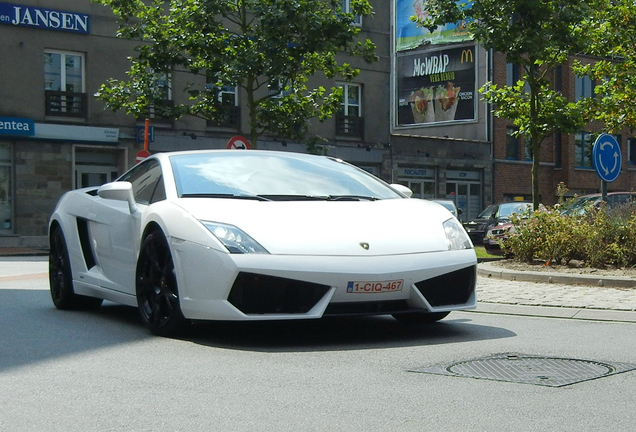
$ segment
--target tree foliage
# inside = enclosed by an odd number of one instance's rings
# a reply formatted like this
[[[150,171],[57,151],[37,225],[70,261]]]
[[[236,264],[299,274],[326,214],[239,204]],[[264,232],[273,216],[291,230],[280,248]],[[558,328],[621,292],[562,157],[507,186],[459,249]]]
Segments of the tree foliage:
[[[329,90],[321,86],[308,88],[308,79],[321,72],[329,81],[338,78],[351,81],[360,71],[342,59],[349,55],[370,63],[376,60],[374,44],[369,40],[358,40],[359,27],[353,25],[354,15],[368,15],[372,13],[368,0],[352,0],[349,13],[342,12],[340,0],[118,0],[93,0],[111,8],[119,23],[119,37],[140,41],[135,56],[130,57],[131,66],[124,80],[109,79],[96,94],[110,108],[143,117],[152,108],[157,115],[173,118],[191,115],[219,122],[227,118],[229,106],[219,96],[224,88],[238,86],[245,96],[249,117],[249,134],[252,145],[256,147],[259,135],[266,133],[303,141],[309,130],[309,119],[316,117],[322,121],[333,115],[340,106],[342,91],[335,86]],[[183,90],[188,96],[186,103],[165,104],[167,89],[175,95]],[[185,88],[171,88],[170,75],[178,73],[189,74]]]
[[[575,62],[574,69],[579,76],[590,76],[595,82],[595,97],[587,101],[594,119],[601,121],[605,124],[609,132],[617,132],[625,127],[636,128],[636,66],[636,11],[633,0],[605,0],[600,7],[594,8],[584,35],[589,42],[584,53],[595,57],[595,61],[587,63]]]
[[[588,106],[586,101],[570,102],[559,89],[555,89],[551,80],[556,69],[565,63],[570,56],[583,52],[588,46],[585,28],[589,25],[589,18],[599,2],[595,0],[474,0],[468,4],[449,0],[426,0],[426,5],[430,18],[418,22],[432,31],[438,25],[465,20],[475,40],[486,49],[505,54],[508,63],[519,65],[521,71],[518,82],[510,86],[501,86],[488,82],[480,89],[485,99],[493,104],[495,116],[509,120],[518,127],[517,134],[524,136],[531,144],[533,162],[532,169],[532,182],[533,202],[536,209],[539,204],[539,186],[538,175],[541,145],[548,136],[555,132],[572,133],[580,129],[588,120]]]

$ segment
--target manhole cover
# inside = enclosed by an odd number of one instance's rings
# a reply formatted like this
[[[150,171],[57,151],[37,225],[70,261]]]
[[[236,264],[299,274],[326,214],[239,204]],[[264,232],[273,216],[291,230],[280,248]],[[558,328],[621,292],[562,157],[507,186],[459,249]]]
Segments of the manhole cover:
[[[632,364],[609,362],[602,362],[586,360],[547,357],[514,353],[504,353],[484,358],[453,363],[449,365],[440,365],[415,369],[414,372],[473,378],[538,385],[554,387],[559,387],[629,371],[636,370],[636,364]]]

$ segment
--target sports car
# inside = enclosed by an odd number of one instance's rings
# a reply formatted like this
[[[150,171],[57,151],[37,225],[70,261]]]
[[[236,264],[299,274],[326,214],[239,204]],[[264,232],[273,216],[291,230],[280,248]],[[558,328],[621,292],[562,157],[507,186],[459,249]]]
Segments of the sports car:
[[[201,320],[268,320],[313,319],[336,315],[389,314],[404,322],[432,322],[444,318],[450,311],[475,308],[476,256],[470,240],[460,223],[446,209],[432,202],[411,198],[407,187],[388,184],[366,172],[337,158],[296,153],[255,150],[211,150],[155,154],[139,163],[112,183],[67,192],[61,197],[50,219],[50,287],[53,304],[59,309],[96,308],[105,300],[138,307],[142,320],[153,334],[172,337],[183,333],[191,323]]]

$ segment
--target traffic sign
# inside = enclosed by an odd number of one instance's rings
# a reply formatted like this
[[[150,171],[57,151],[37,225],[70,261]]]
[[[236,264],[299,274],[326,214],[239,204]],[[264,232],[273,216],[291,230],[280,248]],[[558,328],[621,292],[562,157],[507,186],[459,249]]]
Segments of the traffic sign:
[[[229,149],[250,149],[249,143],[245,137],[241,136],[233,136],[229,141],[227,147]]]
[[[136,163],[138,163],[149,157],[150,157],[150,153],[146,150],[143,150],[143,149],[139,151],[136,156]]]
[[[612,135],[603,132],[595,141],[592,154],[596,172],[603,181],[610,183],[616,180],[621,170],[622,159],[620,147],[616,138]]]
[[[145,126],[138,126],[137,128],[136,137],[136,141],[139,143],[143,143],[145,140]],[[153,126],[149,126],[148,131],[148,141],[150,142],[154,142],[154,128]]]

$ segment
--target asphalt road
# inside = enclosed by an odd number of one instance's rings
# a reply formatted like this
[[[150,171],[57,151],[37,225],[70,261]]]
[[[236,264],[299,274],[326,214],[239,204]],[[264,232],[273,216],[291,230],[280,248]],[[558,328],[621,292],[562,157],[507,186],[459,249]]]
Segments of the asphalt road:
[[[632,371],[558,388],[525,384],[417,373],[413,369],[468,360],[508,352],[602,362],[636,363],[636,323],[517,316],[474,312],[455,312],[441,322],[430,326],[403,326],[387,316],[285,323],[220,323],[197,326],[187,340],[152,337],[141,324],[135,309],[108,303],[95,312],[70,312],[54,310],[47,291],[46,264],[34,257],[31,261],[18,259],[5,263],[0,279],[0,431],[314,431],[479,431],[502,430],[535,431],[633,431],[636,423],[636,372]],[[480,278],[479,284],[488,283],[488,279]]]

